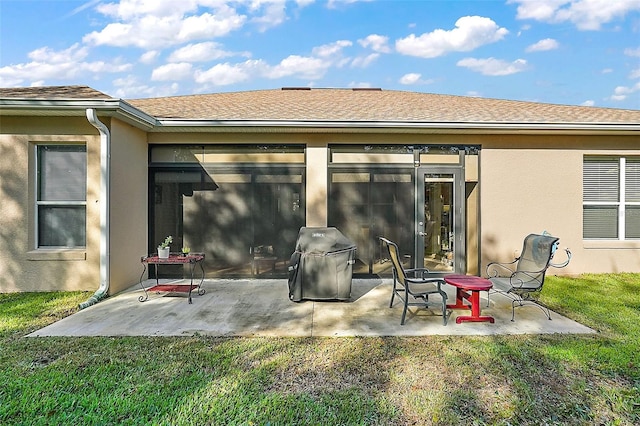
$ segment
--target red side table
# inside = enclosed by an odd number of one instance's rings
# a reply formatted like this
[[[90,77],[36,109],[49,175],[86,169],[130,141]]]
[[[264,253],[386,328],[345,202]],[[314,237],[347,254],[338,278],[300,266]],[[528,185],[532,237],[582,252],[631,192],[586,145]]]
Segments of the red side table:
[[[137,299],[141,302],[146,301],[149,297],[146,289],[143,284],[143,278],[148,265],[155,264],[155,273],[156,285],[150,288],[149,291],[164,292],[184,292],[188,291],[188,303],[192,305],[192,300],[191,293],[193,289],[197,289],[198,295],[204,295],[205,289],[201,287],[204,280],[205,274],[203,263],[205,257],[205,253],[192,253],[187,255],[183,255],[179,253],[170,253],[169,258],[160,258],[157,254],[140,257],[143,265],[143,271],[140,278],[140,284],[145,294]],[[169,264],[186,264],[190,265],[190,284],[160,285],[158,277],[158,265],[166,265]],[[200,265],[202,276],[199,284],[194,285],[194,272],[196,264]]]
[[[456,287],[456,305],[447,304],[447,308],[454,309],[471,309],[471,315],[458,316],[455,323],[459,324],[462,322],[487,322],[494,323],[494,318],[490,316],[481,316],[480,299],[480,291],[487,291],[492,288],[492,283],[487,279],[475,276],[465,275],[458,275],[454,274],[444,276],[445,282]],[[470,305],[466,304],[465,301],[469,301]]]

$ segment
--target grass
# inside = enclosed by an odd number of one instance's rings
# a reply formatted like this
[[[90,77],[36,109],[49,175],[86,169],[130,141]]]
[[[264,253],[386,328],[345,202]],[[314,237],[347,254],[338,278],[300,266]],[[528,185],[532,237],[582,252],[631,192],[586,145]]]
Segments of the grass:
[[[452,336],[356,338],[213,338],[209,337],[25,338],[28,333],[74,312],[78,303],[87,299],[88,293],[46,293],[0,294],[0,424],[156,424],[161,425],[208,424],[276,425],[281,424],[349,424],[360,425],[419,424],[512,425],[516,424],[631,425],[640,423],[640,273],[547,278],[542,300],[553,309],[599,331],[594,335],[491,336],[484,337]]]

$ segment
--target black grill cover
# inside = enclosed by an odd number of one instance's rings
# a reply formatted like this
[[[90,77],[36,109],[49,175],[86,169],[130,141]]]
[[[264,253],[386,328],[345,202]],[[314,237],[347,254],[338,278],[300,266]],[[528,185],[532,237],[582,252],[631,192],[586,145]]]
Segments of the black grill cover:
[[[299,232],[295,250],[291,257],[289,269],[289,298],[293,301],[299,301],[303,299],[324,300],[350,300],[351,292],[352,271],[355,260],[356,245],[341,233],[336,227],[302,227]]]

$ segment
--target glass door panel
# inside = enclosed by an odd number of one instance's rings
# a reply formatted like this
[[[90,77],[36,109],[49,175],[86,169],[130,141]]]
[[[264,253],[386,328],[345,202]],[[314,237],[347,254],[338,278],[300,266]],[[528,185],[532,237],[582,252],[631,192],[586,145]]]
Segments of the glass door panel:
[[[403,259],[407,258],[409,268],[414,248],[414,191],[413,169],[385,169],[371,167],[356,169],[337,169],[332,171],[330,180],[329,215],[328,225],[336,227],[357,245],[356,262],[353,268],[353,275],[391,274],[391,265],[378,237],[384,236],[397,242],[403,252]]]
[[[419,232],[424,246],[424,266],[430,270],[452,272],[454,264],[454,228],[453,220],[454,184],[453,177],[425,175],[424,184],[424,217],[422,218],[423,230]]]
[[[460,168],[436,167],[426,167],[419,170],[417,194],[418,201],[416,247],[416,267],[424,267],[434,272],[443,273],[466,273],[465,255],[464,206],[464,184]]]

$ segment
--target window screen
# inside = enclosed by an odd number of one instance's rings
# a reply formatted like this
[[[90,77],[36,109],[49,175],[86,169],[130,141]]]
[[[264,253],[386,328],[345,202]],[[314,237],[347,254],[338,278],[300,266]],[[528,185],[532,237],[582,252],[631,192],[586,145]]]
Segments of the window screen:
[[[84,247],[86,243],[86,209],[87,171],[86,146],[82,145],[42,145],[37,147],[37,171],[38,175],[37,184],[37,247]]]

